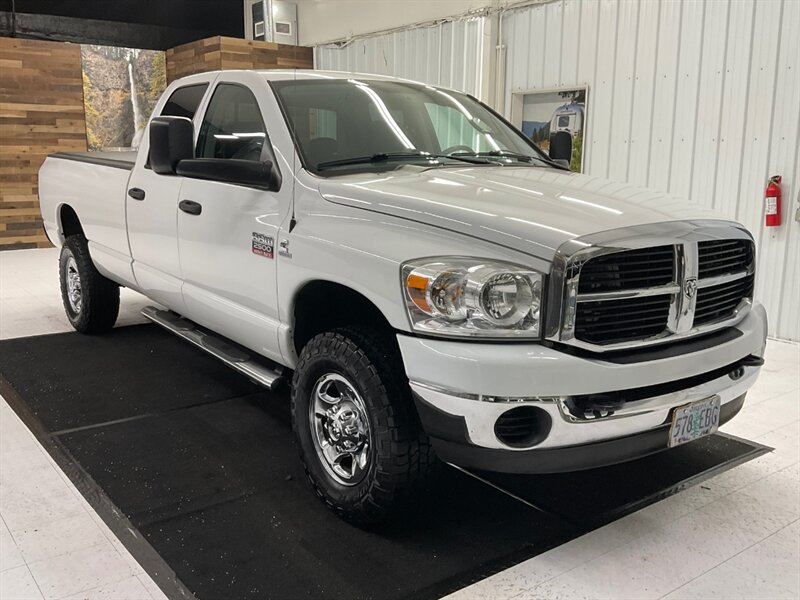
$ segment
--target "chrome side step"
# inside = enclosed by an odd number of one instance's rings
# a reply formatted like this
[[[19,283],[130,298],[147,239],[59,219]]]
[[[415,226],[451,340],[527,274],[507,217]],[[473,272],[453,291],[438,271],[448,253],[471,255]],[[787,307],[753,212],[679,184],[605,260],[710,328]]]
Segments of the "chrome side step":
[[[283,377],[280,371],[272,368],[259,362],[244,350],[221,337],[212,334],[202,329],[196,324],[170,311],[159,309],[153,306],[147,306],[141,310],[141,314],[156,324],[179,336],[212,355],[237,371],[270,390],[273,390],[283,382]]]

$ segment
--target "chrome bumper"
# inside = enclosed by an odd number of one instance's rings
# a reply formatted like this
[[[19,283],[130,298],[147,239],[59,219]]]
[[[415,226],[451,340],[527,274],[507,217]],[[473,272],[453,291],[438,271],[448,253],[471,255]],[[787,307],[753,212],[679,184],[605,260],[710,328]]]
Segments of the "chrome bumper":
[[[481,448],[514,452],[591,444],[653,430],[668,422],[675,407],[715,395],[719,396],[722,407],[741,398],[756,380],[761,368],[748,360],[732,378],[731,373],[747,357],[762,357],[766,338],[766,313],[757,302],[726,341],[688,353],[639,362],[616,363],[596,357],[577,356],[542,344],[486,344],[426,339],[397,335],[412,390],[439,418],[465,432],[463,443]],[[521,406],[533,406],[548,413],[551,423],[547,435],[528,447],[512,447],[500,441],[494,432],[496,420],[507,411]],[[634,393],[610,414],[592,418],[570,411],[570,400],[600,394],[617,394],[622,390]]]
[[[464,419],[470,444],[486,448],[520,451],[580,445],[632,435],[656,428],[668,422],[673,409],[691,402],[718,395],[723,407],[743,395],[755,383],[761,367],[744,366],[742,376],[735,380],[727,373],[706,383],[669,393],[627,403],[607,416],[588,419],[574,416],[567,406],[569,397],[543,398],[538,397],[491,401],[469,399],[434,389],[429,385],[411,381],[413,391],[426,402],[441,411]],[[536,445],[522,448],[507,446],[498,440],[494,432],[495,421],[506,411],[522,406],[535,406],[547,412],[551,419],[551,426],[547,437]]]

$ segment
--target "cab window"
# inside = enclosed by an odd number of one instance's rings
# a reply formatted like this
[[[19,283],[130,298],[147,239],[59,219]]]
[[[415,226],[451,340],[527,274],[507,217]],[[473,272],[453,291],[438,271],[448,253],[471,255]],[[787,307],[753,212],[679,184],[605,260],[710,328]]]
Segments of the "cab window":
[[[200,104],[209,84],[204,83],[182,87],[175,90],[170,96],[161,112],[161,116],[172,116],[193,118]]]
[[[240,85],[232,84],[219,84],[215,90],[211,99],[199,132],[196,153],[197,158],[216,158],[250,160],[257,161],[261,159],[261,152],[266,139],[266,129],[256,99],[250,90]]]

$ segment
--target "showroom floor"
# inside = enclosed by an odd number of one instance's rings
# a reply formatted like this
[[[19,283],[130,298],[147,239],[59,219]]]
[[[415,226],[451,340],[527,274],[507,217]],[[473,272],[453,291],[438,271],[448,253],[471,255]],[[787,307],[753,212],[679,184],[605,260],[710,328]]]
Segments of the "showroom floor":
[[[765,455],[462,590],[451,598],[800,598],[800,524],[800,345],[770,340],[767,351],[767,363],[742,412],[722,430],[776,448]],[[0,598],[164,598],[162,593],[87,503],[4,400],[0,412]],[[71,331],[63,315],[56,274],[57,250],[32,250],[0,253],[0,339]],[[143,322],[137,311],[149,301],[124,289],[119,325]]]

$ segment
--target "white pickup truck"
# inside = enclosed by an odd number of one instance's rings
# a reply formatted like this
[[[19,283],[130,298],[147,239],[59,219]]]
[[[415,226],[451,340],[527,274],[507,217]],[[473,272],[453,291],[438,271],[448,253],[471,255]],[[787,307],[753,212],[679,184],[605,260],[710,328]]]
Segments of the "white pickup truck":
[[[366,526],[384,518],[420,489],[442,461],[468,468],[515,473],[572,471],[630,460],[710,434],[739,411],[764,362],[766,312],[753,298],[755,256],[752,237],[742,226],[663,194],[568,171],[561,156],[548,157],[499,115],[472,97],[452,90],[381,76],[315,71],[226,71],[195,75],[172,83],[156,107],[138,154],[54,154],[45,161],[40,174],[40,201],[49,240],[61,247],[60,274],[65,311],[77,331],[100,334],[115,325],[121,285],[139,291],[159,305],[144,309],[144,315],[267,387],[290,382],[294,434],[311,483],[324,502],[344,518]]]

